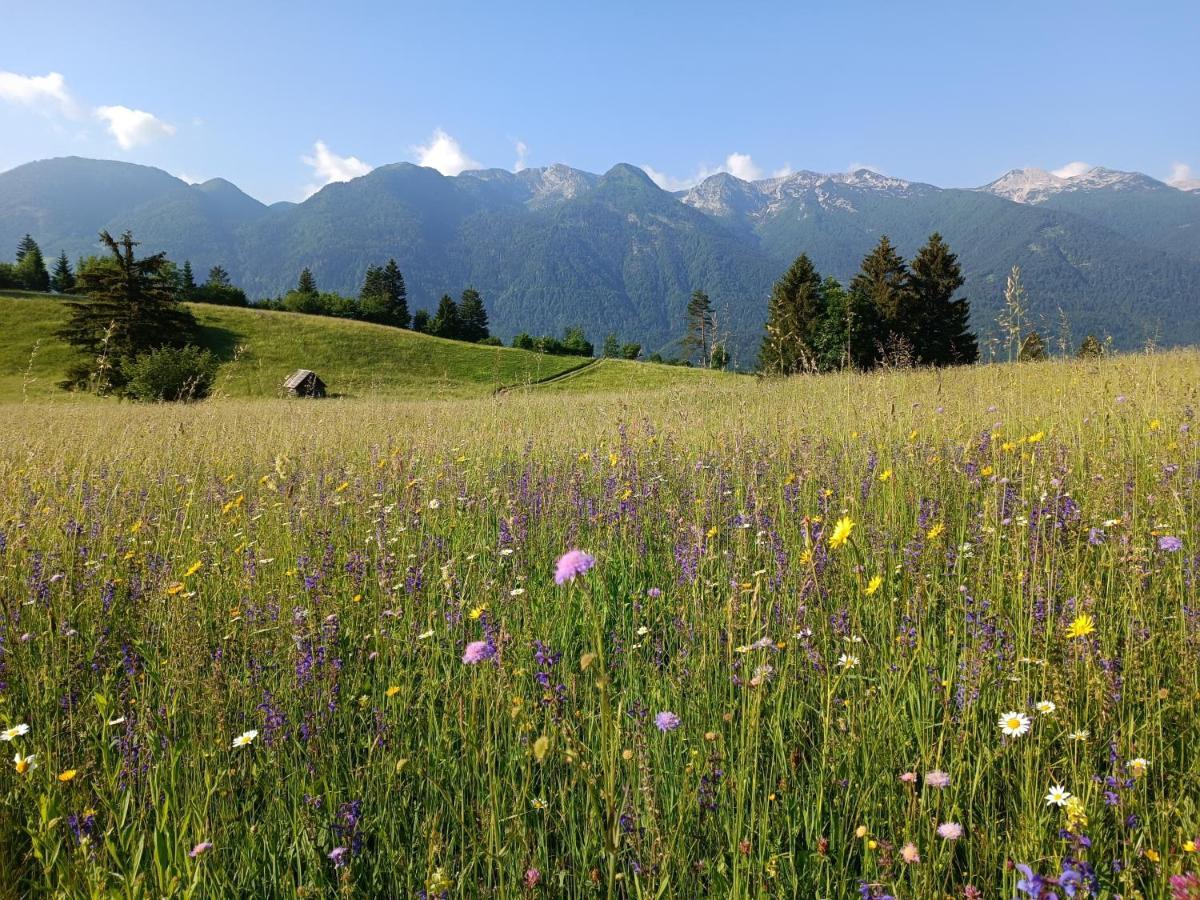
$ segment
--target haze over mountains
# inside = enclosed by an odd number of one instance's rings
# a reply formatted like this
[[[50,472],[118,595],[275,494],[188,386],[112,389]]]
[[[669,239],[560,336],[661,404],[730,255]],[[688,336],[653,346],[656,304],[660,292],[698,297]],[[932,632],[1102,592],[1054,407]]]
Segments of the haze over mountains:
[[[1085,333],[1111,334],[1119,345],[1200,343],[1200,191],[1177,189],[1144,175],[1097,168],[1069,180],[1038,170],[1016,170],[977,190],[946,189],[863,171],[830,175],[804,171],[754,182],[719,173],[678,194],[661,190],[641,169],[621,163],[600,176],[560,165],[512,172],[491,168],[450,177],[407,163],[384,166],[351,181],[329,185],[302,203],[261,204],[221,178],[194,186],[154,168],[113,161],[61,158],[30,163],[0,174],[0,248],[11,248],[28,231],[48,256],[94,254],[98,230],[132,231],[147,253],[162,250],[178,261],[189,259],[198,275],[220,263],[252,297],[275,296],[292,287],[301,268],[309,266],[322,289],[356,294],[367,266],[395,257],[406,276],[411,308],[434,308],[440,295],[473,285],[484,294],[495,334],[554,333],[580,323],[595,341],[612,331],[651,350],[669,347],[682,334],[687,297],[694,288],[706,289],[743,365],[752,360],[772,282],[795,256],[806,251],[821,271],[847,281],[882,233],[910,256],[932,231],[940,231],[961,258],[976,330],[991,334],[1009,269],[1021,264],[1034,314],[1053,332],[1062,308],[1077,342]]]

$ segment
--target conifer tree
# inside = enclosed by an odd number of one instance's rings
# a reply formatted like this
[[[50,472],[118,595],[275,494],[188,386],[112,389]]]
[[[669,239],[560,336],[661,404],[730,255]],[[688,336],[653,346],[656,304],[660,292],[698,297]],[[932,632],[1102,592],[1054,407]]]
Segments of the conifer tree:
[[[209,271],[206,286],[220,288],[228,288],[232,286],[230,278],[226,269],[219,265],[213,265]]]
[[[863,260],[859,272],[851,282],[848,321],[848,355],[852,364],[860,368],[871,368],[877,363],[882,352],[902,342],[912,345],[911,329],[905,322],[911,318],[912,297],[906,265],[885,235]]]
[[[683,341],[683,346],[688,359],[698,350],[700,355],[700,365],[704,366],[708,365],[713,340],[714,320],[712,305],[708,296],[702,289],[695,289],[691,295],[687,308],[687,332]]]
[[[319,292],[314,278],[309,268],[305,267],[302,271],[299,278],[296,290],[297,293],[308,295],[317,295]]]
[[[1104,347],[1097,337],[1092,334],[1088,334],[1082,341],[1077,354],[1078,358],[1083,359],[1098,359],[1104,357]]]
[[[24,289],[32,291],[47,292],[50,288],[50,275],[39,246],[30,235],[26,234],[19,244],[13,273],[15,278]]]
[[[458,306],[449,294],[443,294],[436,312],[430,322],[430,333],[436,336],[451,339],[459,339],[461,331],[461,325]]]
[[[1022,341],[1018,356],[1018,362],[1039,361],[1047,358],[1047,349],[1045,341],[1036,330],[1031,330]]]
[[[801,254],[775,284],[768,302],[768,317],[766,330],[760,350],[759,366],[765,372],[778,375],[788,375],[816,369],[816,352],[826,307],[821,278],[807,255]]]
[[[105,230],[99,238],[113,256],[104,263],[82,267],[77,274],[77,288],[82,298],[69,301],[70,317],[58,335],[71,345],[86,352],[90,358],[70,369],[65,385],[78,388],[93,384],[100,391],[125,383],[122,367],[142,353],[161,346],[183,346],[195,331],[196,323],[190,312],[176,300],[176,289],[165,254],[161,253],[140,259],[135,258],[134,249],[138,244],[127,231],[117,241]],[[101,377],[94,380],[98,358],[105,360]]]
[[[603,343],[602,356],[606,358],[619,358],[621,354],[621,347],[616,333],[610,332],[605,338]]]
[[[935,231],[914,258],[909,269],[910,301],[908,308],[909,321],[899,324],[911,343],[918,361],[923,364],[939,366],[974,363],[978,357],[978,346],[975,336],[969,329],[969,302],[964,298],[955,299],[954,294],[965,283],[957,258],[939,234]]]
[[[427,310],[419,309],[413,314],[412,321],[412,328],[415,332],[427,334],[431,333],[431,319]]]
[[[189,260],[185,260],[184,264],[181,271],[180,282],[180,292],[183,299],[190,297],[195,291],[197,286],[195,280],[192,268]]]
[[[383,284],[390,303],[392,323],[398,327],[408,328],[411,320],[407,303],[407,292],[403,276],[394,259],[390,259],[383,270]]]
[[[60,253],[51,277],[51,286],[54,291],[61,294],[67,294],[72,293],[75,287],[75,276],[65,251]]]
[[[487,313],[481,295],[474,288],[467,288],[462,292],[458,306],[459,330],[459,339],[473,343],[481,341],[489,336]]]

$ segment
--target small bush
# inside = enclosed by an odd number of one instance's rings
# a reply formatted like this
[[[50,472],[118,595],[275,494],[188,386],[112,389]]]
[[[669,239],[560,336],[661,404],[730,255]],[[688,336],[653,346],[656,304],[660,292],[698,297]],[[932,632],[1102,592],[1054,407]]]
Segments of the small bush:
[[[126,396],[143,401],[188,401],[202,399],[210,393],[216,374],[217,360],[210,351],[191,346],[180,348],[163,347],[138,356],[126,369],[128,380],[125,390]]]

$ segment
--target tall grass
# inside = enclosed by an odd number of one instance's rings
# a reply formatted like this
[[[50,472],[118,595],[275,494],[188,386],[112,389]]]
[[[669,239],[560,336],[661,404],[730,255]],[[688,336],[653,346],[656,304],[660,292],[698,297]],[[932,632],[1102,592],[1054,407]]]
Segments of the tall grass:
[[[75,896],[783,896],[1012,897],[1029,872],[1107,895],[1168,896],[1168,877],[1196,870],[1198,747],[1197,489],[1200,455],[1192,424],[1200,355],[1177,353],[1084,364],[1046,364],[759,383],[742,378],[640,396],[516,395],[455,403],[220,401],[185,408],[23,403],[0,408],[0,727],[30,726],[2,747],[37,764],[0,770],[2,892]],[[555,558],[575,547],[596,557],[592,570],[556,586]],[[1008,711],[1029,716],[1029,732],[1007,738],[997,722]],[[1062,808],[1043,799],[1058,784],[1077,798]],[[487,642],[483,662],[462,661],[472,641]],[[938,836],[948,822],[962,826],[959,839]]]

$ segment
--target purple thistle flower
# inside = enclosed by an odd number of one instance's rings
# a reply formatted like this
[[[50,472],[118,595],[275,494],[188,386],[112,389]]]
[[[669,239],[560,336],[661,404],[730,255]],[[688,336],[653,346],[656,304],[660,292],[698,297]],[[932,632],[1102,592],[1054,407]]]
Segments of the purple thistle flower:
[[[1159,549],[1165,552],[1176,552],[1182,549],[1183,544],[1181,539],[1175,536],[1168,536],[1160,537],[1158,544]]]
[[[595,564],[595,558],[581,550],[571,550],[559,558],[556,563],[555,574],[555,583],[561,585],[590,570]]]
[[[462,657],[462,662],[468,664],[476,664],[487,660],[494,656],[495,651],[487,641],[480,640],[469,643],[466,647]]]
[[[669,732],[679,727],[681,723],[680,719],[675,713],[668,711],[661,711],[655,717],[655,724],[658,729],[663,732]]]

